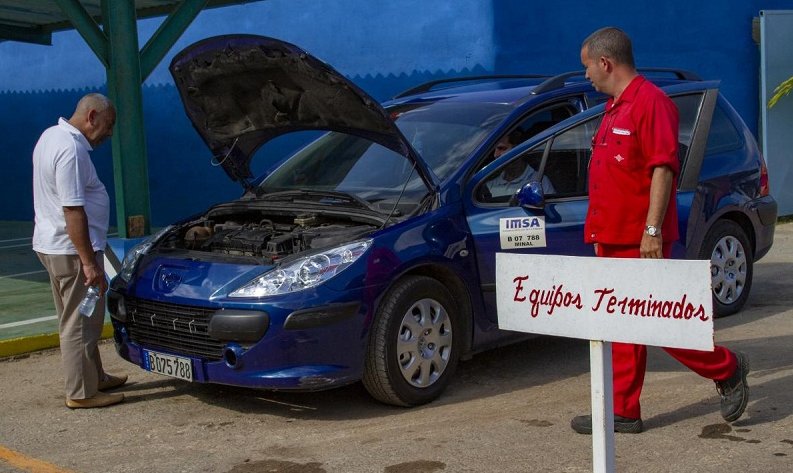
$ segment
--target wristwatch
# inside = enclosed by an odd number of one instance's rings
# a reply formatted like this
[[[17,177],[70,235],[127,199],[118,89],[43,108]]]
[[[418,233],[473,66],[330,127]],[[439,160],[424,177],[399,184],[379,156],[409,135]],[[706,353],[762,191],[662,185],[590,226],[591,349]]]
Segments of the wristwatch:
[[[660,235],[660,231],[656,226],[652,225],[646,225],[645,229],[645,233],[650,236],[655,237]]]

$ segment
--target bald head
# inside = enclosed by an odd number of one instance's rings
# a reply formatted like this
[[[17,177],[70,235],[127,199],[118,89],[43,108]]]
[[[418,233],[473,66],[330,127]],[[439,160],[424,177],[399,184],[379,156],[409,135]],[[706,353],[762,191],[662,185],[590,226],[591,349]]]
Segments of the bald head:
[[[104,112],[110,108],[114,108],[112,102],[104,95],[97,93],[91,93],[82,97],[76,106],[74,114],[77,115],[87,115],[90,110],[94,110],[100,113]]]
[[[96,147],[112,135],[112,129],[115,123],[116,117],[116,112],[113,103],[104,95],[97,93],[91,93],[82,97],[78,103],[72,116],[68,121],[84,135],[92,147]]]
[[[627,34],[619,28],[613,27],[604,27],[594,32],[585,39],[582,44],[582,48],[586,48],[589,55],[593,58],[606,57],[618,64],[630,67],[635,68],[634,60],[631,41]]]

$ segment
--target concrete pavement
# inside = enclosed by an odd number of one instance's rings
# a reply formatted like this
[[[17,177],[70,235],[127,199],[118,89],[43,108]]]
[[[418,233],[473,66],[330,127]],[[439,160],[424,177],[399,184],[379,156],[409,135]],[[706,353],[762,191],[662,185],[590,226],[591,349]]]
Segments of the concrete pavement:
[[[461,364],[449,389],[436,403],[406,410],[375,403],[359,384],[327,392],[293,394],[189,383],[148,373],[118,358],[111,343],[102,344],[101,352],[109,371],[130,373],[131,382],[119,390],[128,397],[124,404],[104,409],[70,411],[64,405],[58,350],[50,350],[0,362],[0,472],[38,471],[113,472],[363,472],[584,472],[592,470],[591,437],[576,434],[569,428],[570,417],[590,410],[588,345],[585,341],[546,337],[487,352]],[[716,322],[716,342],[749,354],[751,397],[745,416],[729,425],[719,416],[719,400],[712,383],[686,370],[660,349],[651,348],[642,402],[646,433],[616,436],[616,471],[667,472],[793,472],[793,252],[793,223],[779,224],[773,250],[755,266],[754,287],[745,311]]]

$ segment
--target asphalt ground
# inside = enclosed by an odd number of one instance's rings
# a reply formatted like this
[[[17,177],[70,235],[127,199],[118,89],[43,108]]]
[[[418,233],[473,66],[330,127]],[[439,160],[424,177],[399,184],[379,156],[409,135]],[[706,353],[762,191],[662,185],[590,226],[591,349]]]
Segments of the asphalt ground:
[[[47,350],[0,361],[0,472],[227,472],[232,473],[339,472],[343,473],[470,472],[592,472],[592,438],[574,433],[568,425],[573,416],[590,411],[588,342],[580,340],[544,337],[483,353],[460,365],[450,386],[440,399],[428,405],[409,409],[384,406],[371,399],[360,384],[325,392],[307,393],[270,392],[223,386],[194,384],[145,372],[117,357],[110,341],[100,346],[108,371],[130,373],[130,382],[118,390],[126,395],[125,403],[104,409],[72,410],[65,408],[58,350]],[[719,400],[712,382],[691,373],[658,348],[651,347],[642,402],[645,433],[616,435],[616,471],[641,472],[793,472],[793,233],[793,223],[778,224],[774,247],[755,267],[754,287],[745,309],[736,315],[715,321],[716,342],[748,354],[752,368],[748,378],[752,394],[744,417],[732,424],[725,423],[719,415]]]

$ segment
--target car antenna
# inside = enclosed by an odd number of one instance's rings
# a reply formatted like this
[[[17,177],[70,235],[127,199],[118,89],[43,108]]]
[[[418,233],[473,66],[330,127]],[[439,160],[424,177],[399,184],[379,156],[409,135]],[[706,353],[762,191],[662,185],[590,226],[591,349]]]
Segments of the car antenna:
[[[415,170],[416,166],[416,162],[414,160],[412,164],[411,170],[394,205],[389,214],[385,220],[380,228],[382,230],[397,210],[397,207],[400,202],[402,197],[411,178]]]

